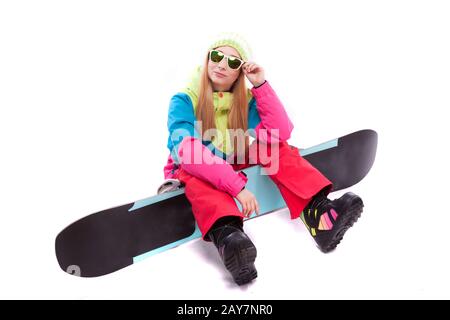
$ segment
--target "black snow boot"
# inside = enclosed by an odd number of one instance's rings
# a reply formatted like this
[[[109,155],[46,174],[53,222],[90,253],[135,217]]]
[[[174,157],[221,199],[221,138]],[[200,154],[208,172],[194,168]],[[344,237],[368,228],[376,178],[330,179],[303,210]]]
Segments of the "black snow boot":
[[[336,248],[342,239],[345,233],[359,218],[363,210],[363,200],[358,196],[350,192],[346,193],[341,197],[332,201],[326,197],[326,192],[322,190],[312,199],[302,212],[300,217],[315,240],[320,250],[326,253]]]
[[[254,263],[257,253],[256,248],[248,236],[243,232],[241,219],[234,216],[228,216],[218,220],[216,222],[208,233],[209,239],[214,243],[225,266],[232,276],[237,285],[242,285],[248,283],[257,277],[257,272]]]

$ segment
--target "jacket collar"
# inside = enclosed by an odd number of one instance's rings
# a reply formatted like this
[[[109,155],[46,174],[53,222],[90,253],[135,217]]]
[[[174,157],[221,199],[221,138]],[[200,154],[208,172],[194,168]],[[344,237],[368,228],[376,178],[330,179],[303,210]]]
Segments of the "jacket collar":
[[[202,66],[197,66],[191,75],[187,85],[182,91],[189,95],[193,104],[194,110],[195,110],[198,103],[199,90],[200,82],[200,77],[202,69]],[[213,92],[213,100],[216,112],[225,111],[229,112],[231,105],[233,98],[233,93],[229,92]],[[247,89],[247,102],[249,103],[252,97],[250,89]]]

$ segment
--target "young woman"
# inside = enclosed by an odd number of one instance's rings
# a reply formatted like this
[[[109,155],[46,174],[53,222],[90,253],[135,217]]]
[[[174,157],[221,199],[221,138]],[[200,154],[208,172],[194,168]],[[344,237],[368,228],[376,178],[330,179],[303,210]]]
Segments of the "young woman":
[[[346,193],[340,198],[332,201],[327,198],[333,184],[315,168],[299,155],[299,150],[287,143],[293,129],[293,125],[276,93],[265,78],[264,69],[259,65],[249,61],[251,51],[246,41],[239,34],[228,33],[220,35],[209,47],[203,65],[198,67],[187,87],[172,97],[169,108],[168,123],[169,134],[168,145],[170,153],[164,172],[165,178],[178,178],[185,187],[185,193],[192,206],[194,216],[205,241],[213,241],[226,267],[238,285],[247,283],[258,277],[254,263],[257,249],[243,230],[243,218],[259,211],[257,199],[245,186],[247,181],[245,174],[239,170],[252,165],[258,164],[265,168],[274,168],[269,175],[279,189],[290,211],[291,219],[300,217],[321,250],[327,252],[335,248],[348,228],[355,222],[362,212],[363,204],[361,198],[352,193]],[[245,77],[254,87],[250,90],[246,88]],[[268,157],[261,157],[261,149],[268,150]],[[233,198],[238,200],[242,207],[241,213]],[[256,139],[249,144],[249,135]]]

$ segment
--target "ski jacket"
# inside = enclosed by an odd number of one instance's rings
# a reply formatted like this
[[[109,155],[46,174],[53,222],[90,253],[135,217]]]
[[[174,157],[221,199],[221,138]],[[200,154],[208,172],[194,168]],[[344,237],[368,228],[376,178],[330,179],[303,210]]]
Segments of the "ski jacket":
[[[235,197],[245,186],[247,179],[242,173],[234,171],[233,166],[226,161],[234,156],[230,137],[227,130],[227,120],[233,97],[232,92],[213,92],[216,128],[221,133],[211,141],[202,139],[195,126],[196,118],[195,113],[198,101],[201,67],[200,65],[194,72],[186,88],[174,95],[170,100],[167,125],[169,133],[167,145],[170,152],[164,170],[165,179],[176,177],[177,171],[180,167],[190,174],[210,183],[218,189],[226,192]],[[267,80],[261,85],[247,90],[248,112],[248,129],[255,129],[252,137],[266,143],[272,143],[288,140],[294,127],[281,102]],[[270,129],[279,129],[278,135],[271,134]],[[201,159],[200,163],[194,163],[193,159]]]

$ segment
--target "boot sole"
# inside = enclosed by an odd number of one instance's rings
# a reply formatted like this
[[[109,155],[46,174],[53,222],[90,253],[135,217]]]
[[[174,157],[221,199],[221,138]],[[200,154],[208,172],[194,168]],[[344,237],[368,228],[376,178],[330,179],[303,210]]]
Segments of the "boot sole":
[[[358,220],[361,215],[364,206],[363,202],[361,198],[355,194],[350,192],[343,195],[342,201],[350,207],[345,211],[345,213],[340,220],[338,216],[334,229],[337,230],[331,235],[332,239],[325,247],[319,246],[319,248],[322,252],[327,253],[335,249],[340,242],[343,238],[346,231]]]
[[[233,254],[225,258],[224,263],[226,267],[231,274],[235,282],[239,285],[243,285],[252,281],[257,277],[257,272],[254,263],[257,253],[255,246],[250,241],[247,243],[240,243],[236,249],[234,250]]]

